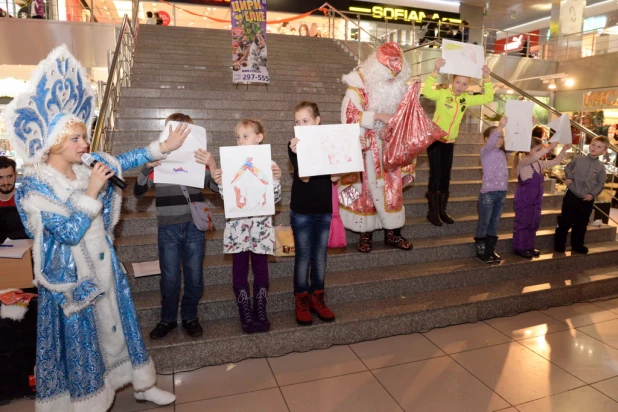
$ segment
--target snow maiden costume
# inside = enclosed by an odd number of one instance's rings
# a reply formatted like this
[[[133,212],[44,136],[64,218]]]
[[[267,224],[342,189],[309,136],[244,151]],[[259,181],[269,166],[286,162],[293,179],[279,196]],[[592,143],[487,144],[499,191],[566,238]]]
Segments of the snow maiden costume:
[[[375,121],[374,116],[378,113],[394,115],[405,94],[411,72],[404,60],[402,51],[396,43],[390,42],[381,46],[357,68],[348,74],[343,76],[342,80],[348,87],[341,106],[341,123],[359,123],[366,142],[364,152],[365,172],[344,175],[339,182],[340,214],[346,229],[361,233],[359,251],[368,253],[372,249],[371,232],[380,229],[385,229],[385,240],[389,245],[408,250],[412,248],[412,244],[401,236],[401,229],[405,223],[405,211],[402,192],[404,185],[413,181],[415,164],[389,171],[384,170],[382,163],[382,142],[380,134],[384,125]]]
[[[27,164],[24,181],[16,192],[16,204],[28,235],[34,239],[33,251],[35,282],[39,289],[38,326],[36,368],[36,411],[107,411],[113,402],[116,390],[130,383],[136,391],[144,391],[154,387],[156,376],[154,366],[143,343],[129,285],[113,248],[113,231],[120,215],[121,190],[110,184],[105,185],[96,200],[84,194],[90,178],[91,168],[81,164],[72,164],[77,179],[70,180],[45,162],[50,148],[77,123],[83,123],[89,132],[93,117],[94,97],[81,66],[62,45],[40,63],[32,78],[29,90],[13,100],[5,112],[7,129],[12,144]],[[123,171],[163,157],[158,141],[146,147],[114,157],[101,153],[92,154],[97,160],[106,164],[120,177]]]

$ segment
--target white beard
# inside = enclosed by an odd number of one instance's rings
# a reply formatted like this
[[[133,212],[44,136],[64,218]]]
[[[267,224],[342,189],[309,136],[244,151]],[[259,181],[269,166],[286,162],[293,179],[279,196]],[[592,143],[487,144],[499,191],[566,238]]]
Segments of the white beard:
[[[404,59],[402,71],[393,79],[390,69],[385,66],[378,61],[374,53],[361,64],[359,68],[364,80],[369,102],[368,110],[378,113],[385,113],[394,115],[404,95],[407,88],[406,84],[410,77],[411,71],[406,61]]]

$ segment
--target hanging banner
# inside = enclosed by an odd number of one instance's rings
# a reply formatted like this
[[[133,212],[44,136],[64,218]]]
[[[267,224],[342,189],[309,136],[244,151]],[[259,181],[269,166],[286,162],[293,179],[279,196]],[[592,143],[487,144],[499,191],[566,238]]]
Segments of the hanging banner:
[[[265,0],[230,0],[230,6],[232,21],[233,83],[269,83],[269,77],[267,65],[266,22],[267,9]]]

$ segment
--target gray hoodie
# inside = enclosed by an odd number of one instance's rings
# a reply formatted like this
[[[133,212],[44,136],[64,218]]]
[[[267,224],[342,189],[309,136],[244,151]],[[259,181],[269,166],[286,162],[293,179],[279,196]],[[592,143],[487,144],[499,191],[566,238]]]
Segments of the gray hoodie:
[[[584,198],[587,194],[591,194],[596,198],[603,189],[606,178],[606,173],[604,165],[598,159],[589,156],[576,156],[564,169],[566,178],[573,181],[567,189],[580,198]]]

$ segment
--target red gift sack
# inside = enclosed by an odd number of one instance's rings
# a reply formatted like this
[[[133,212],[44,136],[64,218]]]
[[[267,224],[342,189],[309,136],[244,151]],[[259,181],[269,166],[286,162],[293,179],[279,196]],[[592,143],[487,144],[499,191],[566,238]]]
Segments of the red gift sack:
[[[385,171],[391,171],[409,164],[422,152],[435,141],[447,135],[447,133],[438,127],[427,115],[421,105],[419,97],[420,82],[416,81],[408,87],[405,95],[396,112],[382,132],[382,138],[385,144],[383,152],[383,163]]]
[[[328,248],[341,248],[347,246],[345,229],[339,212],[338,192],[336,183],[332,185],[332,203],[333,211],[331,221],[329,237],[328,242]]]

